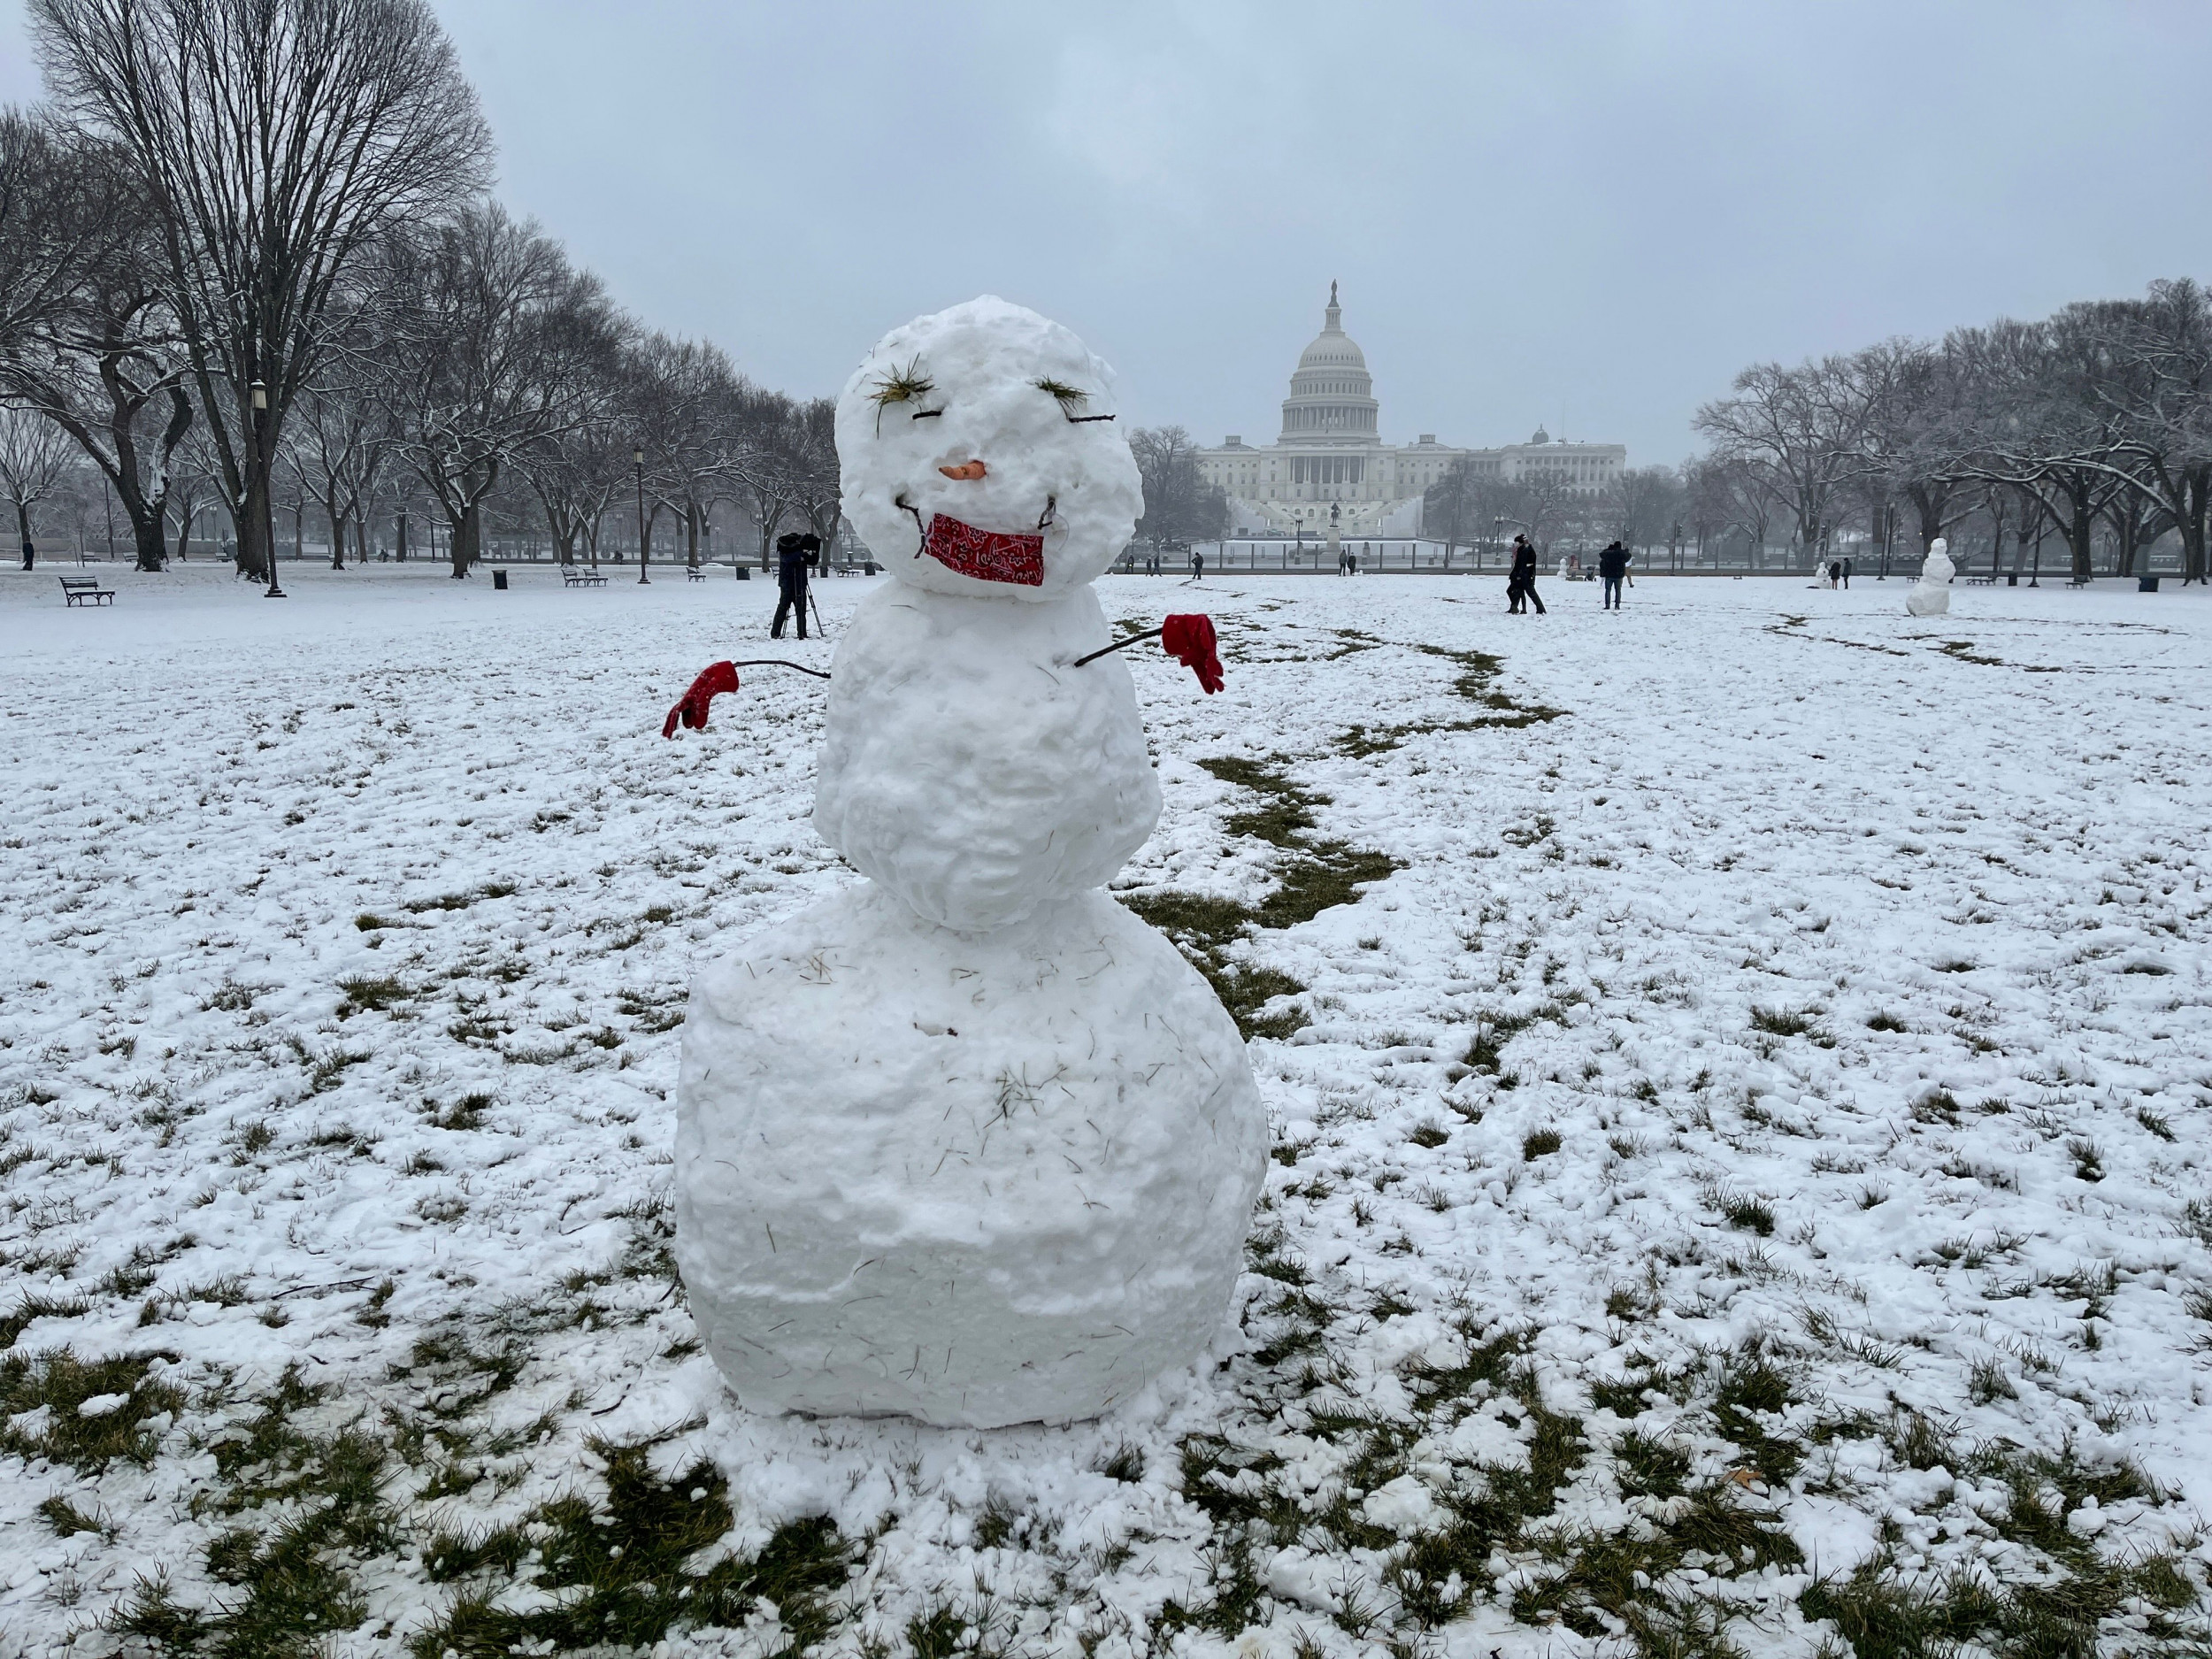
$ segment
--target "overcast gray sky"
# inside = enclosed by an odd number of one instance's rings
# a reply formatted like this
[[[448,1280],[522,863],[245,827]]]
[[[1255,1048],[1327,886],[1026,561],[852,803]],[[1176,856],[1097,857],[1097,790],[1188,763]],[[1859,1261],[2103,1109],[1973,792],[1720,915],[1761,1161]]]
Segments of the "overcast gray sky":
[[[1130,417],[1271,441],[1294,356],[1315,331],[1332,277],[1375,376],[1386,441],[1514,442],[1534,427],[1629,444],[1632,462],[1677,461],[1694,446],[1689,416],[1747,361],[1804,355],[2139,289],[2156,275],[2209,275],[2212,8],[2200,0],[1579,0],[1570,5],[1209,0],[1204,4],[716,4],[711,0],[436,0],[498,135],[504,199],[543,221],[644,320],[718,341],[757,380],[795,392],[833,392],[872,341],[908,316],[991,290],[1065,320],[1118,368]],[[0,0],[0,99],[36,96],[19,0]]]

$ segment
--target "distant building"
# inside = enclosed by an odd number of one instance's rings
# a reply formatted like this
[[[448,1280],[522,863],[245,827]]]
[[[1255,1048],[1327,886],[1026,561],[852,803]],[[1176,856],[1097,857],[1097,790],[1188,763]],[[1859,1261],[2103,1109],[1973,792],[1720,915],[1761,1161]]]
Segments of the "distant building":
[[[1246,444],[1239,434],[1197,453],[1202,477],[1231,496],[1233,525],[1238,528],[1284,530],[1324,526],[1334,503],[1345,534],[1409,534],[1418,529],[1419,503],[1425,491],[1462,462],[1483,476],[1513,481],[1542,477],[1559,478],[1575,491],[1596,494],[1617,485],[1626,465],[1623,445],[1555,442],[1540,427],[1527,443],[1477,450],[1440,444],[1432,433],[1408,445],[1386,445],[1379,436],[1379,408],[1363,350],[1342,331],[1336,285],[1333,282],[1322,332],[1305,348],[1292,375],[1279,437],[1263,448]]]

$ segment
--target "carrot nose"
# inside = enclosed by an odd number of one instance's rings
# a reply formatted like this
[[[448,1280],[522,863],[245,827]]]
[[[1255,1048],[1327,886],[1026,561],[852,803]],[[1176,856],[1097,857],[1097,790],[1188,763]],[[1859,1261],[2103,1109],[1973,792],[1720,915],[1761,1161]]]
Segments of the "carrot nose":
[[[956,466],[941,466],[939,470],[947,478],[960,480],[979,480],[987,475],[987,465],[979,459],[972,459]]]

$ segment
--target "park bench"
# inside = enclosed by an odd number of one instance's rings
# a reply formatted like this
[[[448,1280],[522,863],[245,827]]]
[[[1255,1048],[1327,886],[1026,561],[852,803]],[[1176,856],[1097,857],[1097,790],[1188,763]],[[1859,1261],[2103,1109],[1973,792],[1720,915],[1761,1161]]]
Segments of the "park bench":
[[[696,565],[691,565],[687,567],[687,580],[703,582],[705,579],[704,568]]]
[[[565,586],[569,587],[605,585],[606,578],[604,574],[593,570],[571,565],[562,566],[562,574]]]
[[[1980,586],[1994,586],[1997,579],[1994,574],[1968,575],[1964,580],[1967,585]]]
[[[864,573],[871,576],[879,573],[880,567],[872,561],[866,561],[861,564],[842,564],[832,566],[836,576],[844,577],[857,573]]]
[[[114,592],[102,588],[96,579],[72,579],[65,577],[59,579],[65,598],[65,609],[89,602],[96,605],[111,603],[115,596]]]

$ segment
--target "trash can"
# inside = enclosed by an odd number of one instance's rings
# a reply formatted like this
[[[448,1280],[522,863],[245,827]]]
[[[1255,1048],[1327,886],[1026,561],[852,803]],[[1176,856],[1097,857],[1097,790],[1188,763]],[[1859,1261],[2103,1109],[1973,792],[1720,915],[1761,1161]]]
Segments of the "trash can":
[[[2139,593],[2157,593],[2160,578],[2154,574],[2143,574],[2139,576]]]
[[[508,574],[504,569],[495,569],[493,572],[493,585],[495,589],[503,591],[508,588]]]
[[[734,572],[736,580],[742,581],[750,580],[750,570],[746,566],[741,564],[734,566]]]

